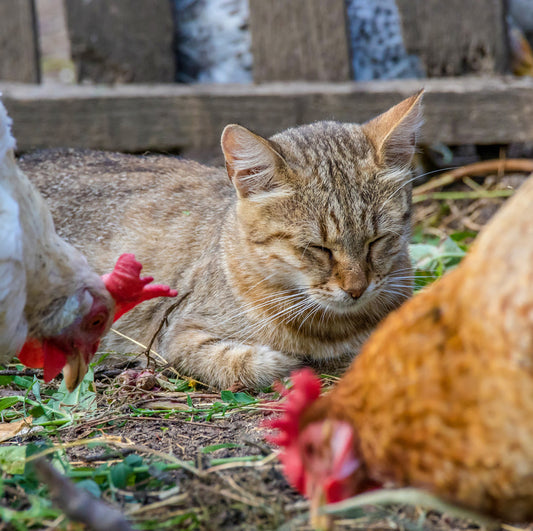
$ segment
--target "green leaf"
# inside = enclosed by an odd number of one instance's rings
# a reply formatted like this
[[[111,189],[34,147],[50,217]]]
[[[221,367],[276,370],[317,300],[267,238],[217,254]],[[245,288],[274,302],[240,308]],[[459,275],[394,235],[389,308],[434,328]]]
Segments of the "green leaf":
[[[143,464],[143,459],[141,456],[134,454],[129,454],[124,460],[124,462],[129,466],[133,468],[140,466]]]
[[[256,399],[250,395],[244,392],[238,392],[234,393],[228,390],[222,390],[221,393],[221,399],[226,403],[234,405],[247,405],[255,403]]]
[[[0,449],[0,469],[7,474],[24,474],[26,455],[26,446],[2,446]]]
[[[243,392],[238,392],[234,394],[234,399],[237,404],[246,405],[255,403],[257,400],[253,397],[247,393]]]
[[[477,233],[472,231],[461,231],[453,233],[449,236],[453,241],[457,242],[461,242],[467,239],[471,238],[475,238],[477,235]]]
[[[99,486],[94,480],[90,479],[85,479],[76,483],[77,486],[86,490],[91,493],[94,497],[99,498],[101,497],[101,491]]]
[[[9,396],[0,399],[0,411],[9,408],[18,403],[24,401],[24,398],[20,396]]]
[[[48,405],[51,407],[53,402],[58,402],[65,405],[76,405],[76,410],[95,411],[97,406],[96,401],[96,394],[94,390],[94,371],[90,366],[87,373],[80,384],[71,392],[68,391],[66,387],[65,380],[62,381],[58,390],[53,396]]]
[[[33,407],[29,411],[30,415],[37,421],[42,417],[45,415],[45,411],[43,407],[41,405]]]
[[[224,402],[229,403],[233,403],[237,400],[235,400],[235,396],[233,392],[228,390],[222,390],[221,393],[221,398]]]
[[[241,446],[241,445],[234,443],[220,443],[222,444],[217,444],[204,447],[201,451],[203,453],[209,453],[214,452],[220,449],[233,448],[237,448]]]
[[[25,389],[30,389],[32,386],[34,382],[33,378],[22,376],[18,376],[18,375],[13,378],[13,384],[14,384]]]
[[[14,377],[13,375],[0,375],[0,386],[5,386],[10,384],[13,383]]]
[[[130,466],[123,462],[121,462],[111,467],[110,472],[110,479],[112,483],[116,488],[123,489],[127,486],[129,478],[133,475],[133,470]]]
[[[35,375],[34,378],[31,389],[38,402],[42,402],[40,391],[40,383],[38,379],[37,379]]]

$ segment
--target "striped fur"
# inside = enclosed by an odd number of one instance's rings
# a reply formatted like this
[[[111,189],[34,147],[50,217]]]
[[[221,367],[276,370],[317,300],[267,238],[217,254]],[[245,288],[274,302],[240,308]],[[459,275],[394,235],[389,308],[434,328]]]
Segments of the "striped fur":
[[[132,251],[143,264],[146,273],[190,296],[172,313],[153,347],[183,374],[221,389],[235,384],[253,387],[266,386],[303,364],[331,371],[345,368],[378,322],[410,295],[412,281],[407,249],[410,232],[411,192],[408,167],[419,125],[420,95],[415,95],[365,125],[321,122],[286,130],[267,140],[238,125],[228,126],[221,137],[228,172],[173,158],[73,151],[40,152],[24,158],[20,163],[50,200],[59,231],[86,254],[92,264],[101,272],[109,269],[119,254]],[[147,345],[172,301],[156,300],[134,310],[116,323],[120,331]],[[104,348],[133,351],[138,347],[111,333]]]

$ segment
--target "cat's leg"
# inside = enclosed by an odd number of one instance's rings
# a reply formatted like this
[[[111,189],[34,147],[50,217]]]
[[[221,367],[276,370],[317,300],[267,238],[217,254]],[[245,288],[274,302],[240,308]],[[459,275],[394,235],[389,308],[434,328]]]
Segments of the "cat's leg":
[[[166,360],[184,376],[192,377],[205,384],[221,389],[226,389],[233,387],[261,388],[269,386],[276,380],[290,375],[293,370],[302,366],[302,360],[272,349],[264,345],[245,344],[230,340],[223,340],[206,331],[197,329],[184,329],[177,333],[166,334],[159,349]]]

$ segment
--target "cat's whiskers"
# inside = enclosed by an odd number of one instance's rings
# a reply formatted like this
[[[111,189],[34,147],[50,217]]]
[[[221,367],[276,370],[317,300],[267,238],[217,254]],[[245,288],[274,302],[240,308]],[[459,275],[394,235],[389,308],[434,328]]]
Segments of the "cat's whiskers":
[[[387,281],[383,283],[383,288],[396,288],[403,289],[401,288],[410,289],[412,288],[412,279],[408,278],[410,279],[404,279],[404,282],[400,279],[387,279]]]
[[[276,292],[276,297],[272,297],[272,295],[268,295],[260,299],[251,301],[237,308],[235,312],[231,314],[225,319],[219,322],[219,324],[228,323],[247,314],[251,310],[262,309],[269,306],[274,306],[283,303],[287,303],[295,299],[301,298],[306,295],[299,293],[294,293],[294,289],[286,290]]]
[[[245,291],[243,294],[247,294],[248,293],[255,288],[264,282],[265,282],[271,279],[277,273],[271,273],[273,274],[269,275],[268,276],[261,279]]]
[[[397,308],[398,306],[395,295],[386,291],[387,290],[383,290],[379,292],[373,302],[377,305],[379,304],[387,313]]]
[[[407,298],[406,295],[408,295],[404,292],[394,289],[382,289],[380,293],[385,294],[393,295],[398,296],[402,296]]]
[[[225,322],[246,315],[251,310],[274,308],[284,306],[286,306],[272,316],[268,315],[260,321],[253,323],[246,328],[258,329],[262,328],[266,321],[269,322],[280,314],[293,311],[298,308],[304,303],[306,303],[307,295],[300,292],[294,293],[294,288],[283,292],[277,292],[275,297],[268,296],[261,299],[261,305],[256,302],[252,302],[245,305],[231,317],[225,320]],[[224,339],[229,339],[235,336],[233,332]]]
[[[401,286],[399,285],[406,287],[410,286],[413,280],[414,280],[413,277],[406,276],[404,277],[391,277],[384,279],[383,284],[386,285],[393,285],[395,284]]]
[[[410,266],[408,267],[395,269],[389,272],[389,275],[394,275],[395,273],[406,272],[412,272],[413,270],[412,266]]]
[[[313,301],[307,300],[300,301],[296,304],[283,309],[273,315],[269,315],[262,320],[253,324],[245,329],[247,335],[239,342],[241,345],[247,343],[250,339],[250,338],[259,336],[264,329],[273,324],[282,317],[293,312],[304,311],[309,308]],[[283,318],[281,322],[284,322]],[[284,321],[289,323],[290,321]]]
[[[314,310],[310,312],[309,313],[301,322],[300,325],[297,330],[297,333],[299,333],[301,328],[307,320],[313,317],[321,310],[323,310],[320,319],[319,323],[323,320],[325,315],[330,313],[328,305],[326,305],[326,309],[325,309],[320,305],[318,303],[314,303]]]
[[[219,324],[226,323],[241,316],[245,315],[250,308],[259,308],[272,302],[272,299],[270,293],[264,297],[259,299],[253,300],[241,306],[232,314],[231,314],[225,319],[219,322]],[[244,296],[261,284],[271,279],[275,274],[274,272],[270,275],[263,278],[243,292]],[[282,297],[289,293],[294,293],[294,287],[289,289],[276,291],[275,294],[279,296],[279,300],[282,300]],[[296,298],[302,294],[296,293],[294,295]]]
[[[299,330],[302,325],[311,315],[316,313],[317,311],[321,309],[321,305],[314,301],[310,299],[308,307],[303,307],[290,318],[287,322],[288,323],[295,321],[300,317],[306,313],[307,313],[300,325]]]
[[[311,243],[311,241],[309,241],[306,245],[302,252],[301,258],[302,260],[308,248]]]

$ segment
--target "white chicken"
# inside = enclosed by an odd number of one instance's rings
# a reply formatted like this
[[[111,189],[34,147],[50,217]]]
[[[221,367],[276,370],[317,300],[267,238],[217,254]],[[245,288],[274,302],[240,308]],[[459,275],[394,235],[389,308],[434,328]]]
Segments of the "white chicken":
[[[32,366],[36,356],[43,356],[44,379],[49,381],[63,369],[67,387],[74,389],[86,372],[86,364],[95,353],[100,338],[108,329],[113,319],[115,303],[100,277],[91,269],[83,256],[56,234],[50,212],[43,198],[17,166],[13,151],[16,143],[10,131],[11,121],[0,102],[0,362],[5,363],[19,353],[21,361]],[[28,337],[33,340],[24,346]]]
[[[160,296],[175,296],[176,292],[167,286],[151,285],[152,277],[140,278],[141,265],[129,253],[120,257],[113,272],[101,278],[91,269],[83,255],[56,234],[50,210],[41,195],[17,166],[14,155],[15,141],[11,133],[11,121],[0,101],[0,363],[8,363],[17,353],[21,362],[30,367],[43,367],[45,381],[49,381],[63,371],[67,389],[73,390],[87,372],[87,365],[97,350],[101,338],[108,330],[114,320],[137,304],[149,298]]]

